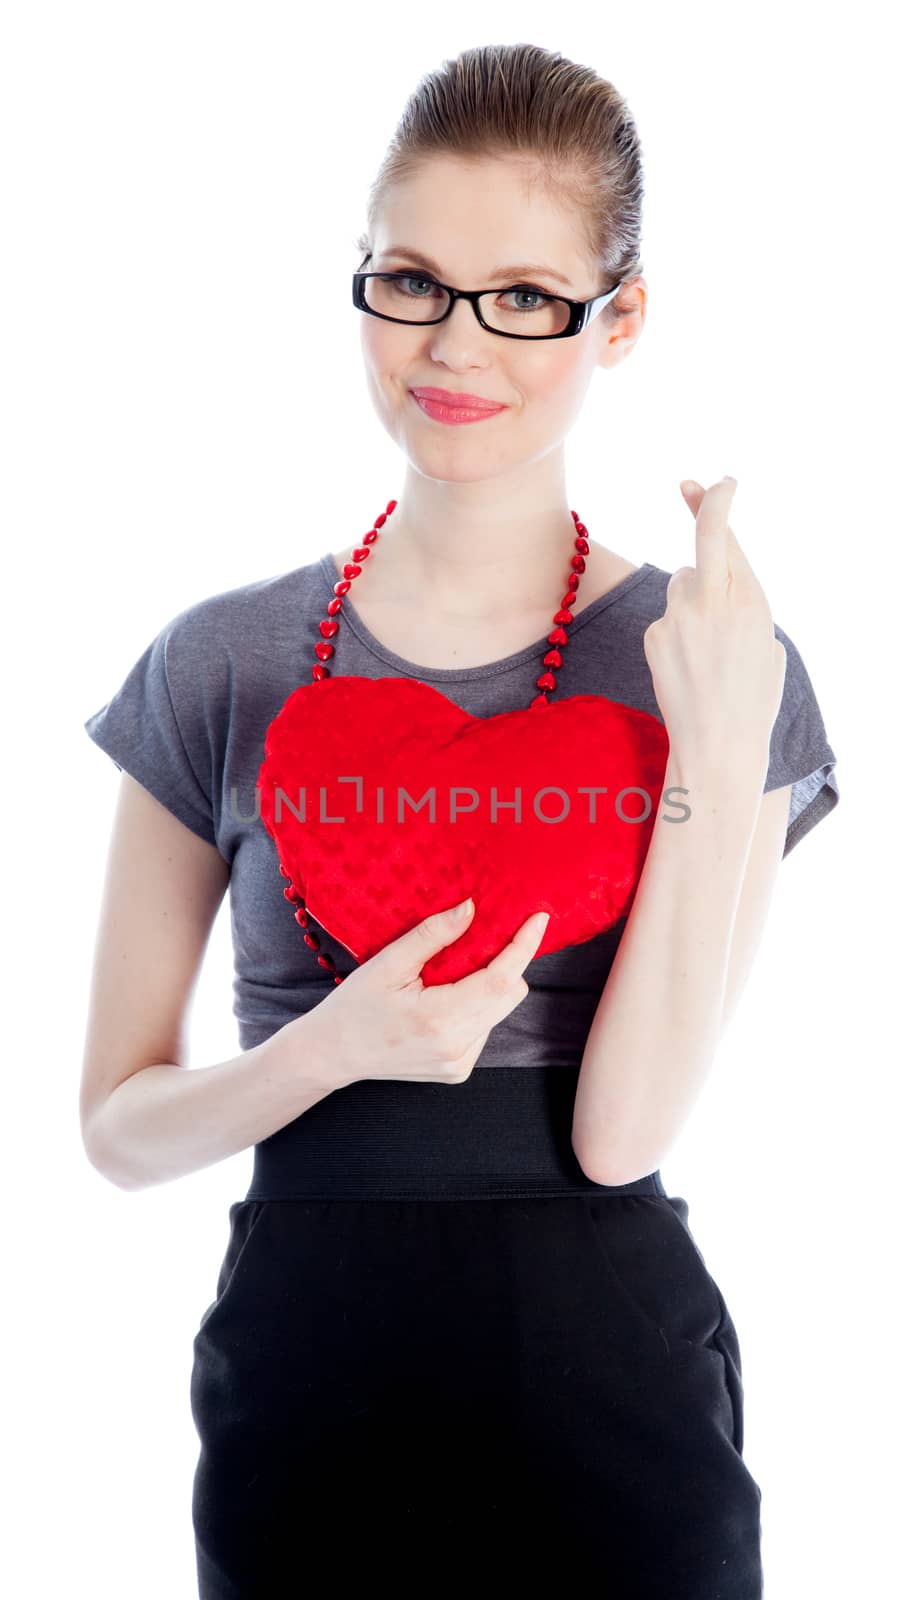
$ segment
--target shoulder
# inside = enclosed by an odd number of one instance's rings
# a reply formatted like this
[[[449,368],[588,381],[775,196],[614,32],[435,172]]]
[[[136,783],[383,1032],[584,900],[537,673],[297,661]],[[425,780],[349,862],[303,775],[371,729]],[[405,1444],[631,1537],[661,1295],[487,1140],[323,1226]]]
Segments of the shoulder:
[[[303,566],[202,597],[176,612],[164,625],[159,636],[168,671],[180,682],[213,682],[229,674],[235,688],[249,668],[254,672],[280,657],[287,643],[292,645],[316,631],[317,614],[326,603],[326,583],[319,558]]]
[[[645,626],[663,616],[666,610],[668,585],[673,575],[672,571],[646,561],[636,571],[637,581],[625,586],[623,616],[634,624]],[[786,650],[791,673],[790,688],[798,687],[798,680],[805,678],[805,669],[801,655],[792,639],[774,618],[774,634]]]
[[[804,834],[838,803],[840,793],[835,771],[837,757],[827,734],[825,721],[807,662],[791,635],[773,618],[773,633],[786,652],[786,671],[781,702],[770,739],[769,765],[764,787],[766,791],[793,785],[786,849],[787,854]],[[623,614],[631,621],[631,631],[641,640],[647,625],[664,614],[671,572],[647,562],[645,579],[633,588]],[[626,646],[633,678],[640,683],[643,702],[651,711],[656,706],[641,644],[617,634],[611,643],[616,652]]]
[[[643,636],[649,626],[663,616],[666,610],[668,585],[673,572],[650,562],[645,563],[619,586],[617,596],[607,595],[605,607],[597,606],[592,627],[585,627],[581,635],[586,650],[604,658],[611,666],[616,677],[622,668],[648,708],[658,713],[652,690],[652,678],[646,660]],[[784,730],[805,725],[808,735],[816,730],[818,751],[825,757],[829,749],[819,721],[819,712],[810,676],[803,657],[792,638],[774,618],[773,625],[774,634],[784,647],[787,658],[785,682],[773,748],[777,753]],[[774,764],[778,775],[785,769],[782,760],[776,759]]]

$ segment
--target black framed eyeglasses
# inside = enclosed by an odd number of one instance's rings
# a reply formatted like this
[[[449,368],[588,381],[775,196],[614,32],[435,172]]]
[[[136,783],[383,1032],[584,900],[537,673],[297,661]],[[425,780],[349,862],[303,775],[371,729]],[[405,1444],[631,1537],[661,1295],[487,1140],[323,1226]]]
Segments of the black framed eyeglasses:
[[[457,299],[468,299],[482,328],[501,336],[524,339],[549,339],[571,337],[580,333],[622,287],[622,279],[608,292],[583,302],[559,296],[522,284],[496,290],[469,291],[442,284],[429,274],[417,269],[389,273],[356,271],[352,281],[353,305],[367,314],[398,323],[431,325],[445,321]],[[512,303],[510,297],[525,297],[536,305]],[[412,285],[427,285],[429,292],[416,294]],[[446,307],[441,311],[441,295],[447,298]]]

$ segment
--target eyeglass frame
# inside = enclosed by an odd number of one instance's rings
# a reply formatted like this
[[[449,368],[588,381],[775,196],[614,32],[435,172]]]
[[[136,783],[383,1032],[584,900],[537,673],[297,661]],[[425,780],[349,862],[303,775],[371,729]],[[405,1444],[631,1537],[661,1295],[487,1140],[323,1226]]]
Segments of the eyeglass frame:
[[[481,327],[497,336],[513,338],[528,342],[569,337],[578,335],[617,293],[624,283],[623,278],[608,292],[583,301],[537,289],[530,285],[510,285],[503,289],[463,290],[444,284],[424,269],[416,268],[412,271],[388,272],[364,272],[360,270],[353,274],[352,286],[353,304],[364,313],[401,325],[416,326],[433,326],[441,323],[449,316],[457,299],[468,299]],[[511,289],[528,288],[567,305],[571,309],[567,327],[558,333],[542,335],[512,333],[489,327],[482,317],[479,301],[483,295],[504,293]],[[369,277],[397,278],[420,277],[444,290],[449,295],[449,303],[442,316],[431,319],[399,319],[374,310],[366,304],[364,284]]]

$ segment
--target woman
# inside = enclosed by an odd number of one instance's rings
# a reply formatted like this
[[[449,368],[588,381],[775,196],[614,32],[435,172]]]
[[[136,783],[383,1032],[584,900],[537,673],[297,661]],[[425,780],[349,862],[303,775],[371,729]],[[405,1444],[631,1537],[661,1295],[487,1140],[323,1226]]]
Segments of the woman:
[[[638,138],[622,97],[590,70],[532,46],[470,49],[421,82],[372,191],[363,262],[353,281],[372,403],[407,459],[403,490],[363,537],[294,571],[199,601],[166,625],[86,730],[123,771],[81,1096],[85,1143],[94,1165],[126,1188],[168,1180],[253,1146],[253,1181],[231,1210],[227,1254],[195,1339],[190,1401],[202,1444],[192,1492],[200,1595],[209,1600],[292,1593],[320,1567],[337,1579],[390,1578],[406,1593],[488,1578],[607,1579],[613,1597],[746,1600],[761,1593],[760,1490],[744,1462],[741,1368],[736,1328],[688,1227],[686,1201],[666,1194],[657,1165],[683,1127],[750,968],[779,861],[838,801],[833,756],[809,678],[728,525],[734,482],[681,486],[694,519],[694,564],[671,574],[595,543],[564,492],[563,444],[596,367],[616,366],[638,340],[647,298],[638,258],[642,180]],[[458,774],[437,757],[476,741],[482,771],[511,779],[489,738],[507,727],[509,761],[541,763],[544,732],[555,787],[599,744],[596,777],[623,746],[625,786],[664,796],[662,825],[626,828],[606,812],[597,829],[520,835],[420,833],[418,822],[384,833],[362,805],[355,829],[274,822],[251,802],[289,775],[344,802],[345,783]],[[241,1056],[183,1074],[186,1011],[212,922],[230,886]],[[608,850],[631,888],[607,914]]]

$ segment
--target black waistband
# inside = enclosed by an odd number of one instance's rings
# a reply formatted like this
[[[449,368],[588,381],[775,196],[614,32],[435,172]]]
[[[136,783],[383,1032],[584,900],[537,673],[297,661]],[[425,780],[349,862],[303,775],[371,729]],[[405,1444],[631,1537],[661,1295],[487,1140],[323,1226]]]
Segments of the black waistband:
[[[583,1194],[666,1194],[658,1170],[621,1186],[605,1186],[588,1180],[573,1152],[570,1135],[579,1069],[565,1067],[478,1068],[461,1084],[361,1079],[331,1093],[275,1134],[254,1146],[254,1166],[246,1200],[319,1199],[416,1199]]]

